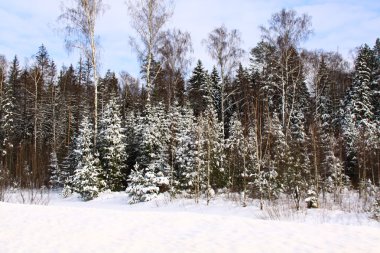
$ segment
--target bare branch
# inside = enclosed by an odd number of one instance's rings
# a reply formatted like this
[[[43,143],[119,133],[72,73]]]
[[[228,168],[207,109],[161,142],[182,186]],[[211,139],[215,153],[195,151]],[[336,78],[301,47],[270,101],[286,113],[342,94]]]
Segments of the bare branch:
[[[99,47],[98,38],[95,34],[96,21],[99,16],[103,15],[107,7],[102,0],[73,0],[74,7],[65,7],[62,3],[62,14],[58,17],[57,21],[63,25],[63,30],[65,33],[65,44],[69,53],[74,49],[79,49],[84,56],[89,60],[93,68],[94,74],[94,107],[95,105],[94,114],[94,130],[95,128],[94,144],[96,144],[97,118],[97,91],[98,79],[97,81],[98,61],[99,57],[97,49]]]
[[[153,56],[157,53],[157,49],[160,32],[167,21],[172,16],[173,10],[173,2],[170,0],[138,0],[134,1],[130,0],[127,3],[129,13],[131,17],[131,24],[137,34],[141,44],[141,47],[137,42],[137,38],[130,37],[130,45],[137,51],[139,60],[142,62],[146,61],[145,66],[146,72],[146,78],[147,100],[149,101],[152,88],[151,86],[153,82],[151,78]]]

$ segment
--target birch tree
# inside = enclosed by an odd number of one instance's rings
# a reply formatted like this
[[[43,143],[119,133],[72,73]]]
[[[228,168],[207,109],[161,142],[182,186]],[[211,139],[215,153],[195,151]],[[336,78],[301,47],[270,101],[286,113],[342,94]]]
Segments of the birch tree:
[[[193,52],[190,33],[186,32],[177,29],[173,29],[161,33],[158,46],[158,58],[162,65],[166,76],[164,86],[165,84],[166,95],[165,93],[167,105],[170,106],[176,101],[182,105],[184,101],[183,95],[184,93],[184,84],[183,80],[191,63],[191,59],[188,55]]]
[[[297,90],[297,84],[301,83],[302,77],[303,79],[301,61],[297,60],[298,54],[298,48],[301,42],[307,40],[312,33],[311,24],[311,17],[305,14],[298,16],[295,10],[290,10],[282,9],[281,11],[272,15],[268,27],[261,26],[262,36],[263,41],[274,47],[275,51],[272,55],[275,64],[277,68],[275,75],[279,81],[275,86],[277,91],[281,93],[281,115],[282,125],[284,129],[289,129],[290,117],[293,111],[295,102],[293,98]]]
[[[225,120],[224,113],[225,115],[225,102],[227,98],[225,91],[226,79],[231,73],[233,69],[237,67],[240,59],[244,55],[244,50],[240,47],[242,42],[241,37],[239,31],[235,29],[228,31],[226,27],[223,25],[220,27],[216,28],[209,34],[207,39],[202,41],[206,46],[209,53],[212,59],[216,61],[219,69],[221,81],[221,115],[222,121],[224,126]],[[224,134],[224,128],[223,126],[223,136]]]
[[[70,52],[75,49],[78,49],[90,62],[93,69],[94,93],[94,147],[96,146],[97,124],[98,100],[97,102],[98,92],[97,86],[98,84],[98,66],[99,60],[97,48],[98,48],[98,38],[96,35],[96,21],[104,12],[106,8],[102,0],[74,0],[74,6],[72,7],[62,6],[62,13],[58,18],[58,22],[63,23],[63,29],[65,32],[65,44],[68,51]]]
[[[139,60],[144,64],[143,68],[146,73],[146,80],[147,100],[149,103],[151,94],[153,81],[155,77],[150,76],[153,68],[153,57],[157,50],[158,43],[160,36],[160,34],[165,24],[172,15],[172,2],[165,0],[137,0],[135,1],[129,0],[127,4],[130,17],[131,17],[131,24],[133,28],[137,33],[137,37],[130,37],[130,45],[136,50]],[[141,44],[137,43],[140,39]]]

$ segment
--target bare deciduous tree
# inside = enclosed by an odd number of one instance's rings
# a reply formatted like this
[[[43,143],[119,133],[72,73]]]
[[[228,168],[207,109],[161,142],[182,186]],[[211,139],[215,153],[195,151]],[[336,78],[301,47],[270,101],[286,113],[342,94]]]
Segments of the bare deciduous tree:
[[[99,16],[103,14],[106,8],[102,0],[74,0],[74,7],[67,7],[62,4],[62,14],[58,17],[58,21],[64,25],[65,37],[65,45],[70,53],[73,49],[79,49],[82,54],[89,60],[93,68],[94,88],[94,141],[96,144],[97,118],[97,106],[98,88],[97,90],[98,82],[98,50],[97,52],[98,44],[98,39],[95,34],[96,22]]]
[[[225,103],[226,96],[225,92],[225,80],[232,72],[232,70],[238,66],[240,58],[244,55],[244,50],[240,46],[242,42],[241,37],[239,31],[235,29],[228,31],[224,25],[215,29],[209,34],[207,39],[203,40],[203,44],[205,44],[210,55],[212,59],[216,61],[219,68],[221,79],[221,101],[222,121],[224,125]],[[223,136],[224,134],[224,126],[223,128]]]
[[[136,38],[130,36],[130,45],[137,51],[139,60],[146,66],[144,66],[146,73],[146,80],[147,100],[149,103],[152,87],[151,73],[153,67],[152,65],[153,57],[157,50],[157,46],[159,38],[160,32],[167,21],[171,17],[173,12],[172,7],[172,0],[135,0],[137,1],[128,0],[128,8],[131,19],[131,25],[135,30],[142,45],[139,45]]]
[[[159,59],[161,63],[168,72],[167,92],[168,92],[168,101],[169,107],[171,104],[171,98],[175,96],[176,92],[183,92],[176,90],[176,84],[181,80],[177,80],[182,76],[183,77],[186,75],[188,68],[191,63],[191,58],[187,55],[193,52],[190,33],[186,32],[182,32],[181,30],[173,29],[174,30],[169,30],[160,34],[158,49]]]
[[[130,75],[128,72],[122,71],[123,72],[119,73],[120,78],[119,79],[122,93],[123,101],[123,114],[125,115],[130,111],[137,108],[139,104],[139,98],[141,94],[141,90],[139,80]]]
[[[290,90],[295,93],[301,78],[303,78],[301,61],[295,59],[297,56],[297,51],[301,42],[307,40],[312,33],[311,24],[311,17],[305,14],[298,17],[296,11],[283,9],[280,12],[273,14],[271,19],[268,21],[269,25],[268,27],[261,26],[262,36],[263,40],[268,43],[276,49],[276,53],[274,61],[276,64],[279,70],[276,74],[280,82],[277,88],[282,92],[282,109],[281,107],[282,124],[285,129],[290,122],[290,116],[292,112],[293,103],[289,106],[287,101],[289,96],[286,92]],[[291,108],[289,112],[287,108]]]
[[[272,45],[274,45],[283,50],[289,50],[293,47],[298,47],[301,42],[307,40],[312,33],[311,24],[311,17],[306,14],[302,14],[301,16],[297,16],[297,12],[293,10],[282,9],[280,12],[273,14],[271,19],[269,21],[269,27],[260,26],[260,27],[264,41],[268,41]]]
[[[171,69],[175,69],[180,70],[185,75],[191,62],[191,58],[188,57],[188,54],[193,52],[191,37],[190,33],[186,32],[181,32],[183,31],[176,29],[172,29],[174,30],[169,30],[165,32],[161,33],[160,38],[158,51],[161,58],[161,62],[169,65]]]

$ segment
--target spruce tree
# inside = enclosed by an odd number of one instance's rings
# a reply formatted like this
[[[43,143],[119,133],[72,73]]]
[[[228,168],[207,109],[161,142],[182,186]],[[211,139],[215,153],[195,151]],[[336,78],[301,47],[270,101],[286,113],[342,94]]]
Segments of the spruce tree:
[[[10,102],[9,107],[13,107],[13,111],[12,115],[9,119],[13,118],[13,138],[16,140],[20,140],[23,132],[25,131],[23,128],[24,124],[23,123],[27,120],[23,116],[23,109],[25,105],[24,103],[25,97],[23,96],[26,92],[24,87],[22,87],[21,82],[21,70],[19,66],[19,62],[16,55],[11,64],[8,74],[8,78],[7,83],[9,94],[7,96],[7,91],[5,91],[5,95]],[[12,90],[13,94],[10,94]]]
[[[260,89],[263,93],[264,97],[266,97],[268,103],[269,111],[273,112],[275,111],[279,112],[281,109],[281,96],[278,91],[279,91],[279,82],[278,67],[276,64],[276,51],[274,47],[268,43],[263,41],[258,43],[258,45],[251,50],[250,65],[250,74],[255,83],[259,83]]]
[[[207,90],[205,90],[205,87],[207,87],[207,74],[205,70],[204,69],[202,62],[198,59],[197,65],[194,69],[192,73],[191,77],[189,81],[188,92],[189,101],[192,108],[194,112],[195,116],[197,116],[206,109],[207,102],[206,95]]]
[[[123,189],[126,157],[126,153],[124,129],[122,127],[122,121],[119,106],[115,97],[106,104],[100,119],[98,140],[97,142],[100,159],[102,166],[102,175],[108,187],[111,191],[119,191]]]
[[[365,45],[360,49],[358,57],[355,64],[355,75],[353,83],[351,90],[351,101],[350,105],[352,109],[352,113],[355,119],[357,126],[367,126],[373,118],[373,114],[372,93],[371,89],[373,81],[373,51],[367,46],[369,45]]]
[[[160,190],[158,184],[156,175],[154,171],[153,165],[149,165],[146,169],[141,169],[137,162],[128,179],[129,184],[126,191],[131,197],[129,204],[134,204],[140,202],[146,202],[156,198]]]
[[[327,67],[325,62],[323,57],[319,67],[317,77],[316,92],[315,96],[316,102],[315,101],[316,110],[315,108],[316,119],[321,122],[322,131],[328,133],[332,132],[331,131],[332,120],[333,108],[332,109],[331,87],[332,83],[329,76]]]
[[[126,191],[132,196],[131,204],[140,201],[147,201],[155,197],[158,193],[168,191],[170,188],[170,167],[168,161],[168,148],[169,130],[163,107],[161,104],[151,107],[151,105],[147,104],[138,129],[140,137],[140,148],[135,169],[128,178],[129,185]],[[145,187],[140,191],[135,191],[136,186],[139,188],[143,186]],[[133,182],[141,182],[138,184]]]
[[[1,108],[2,112],[1,123],[1,133],[3,140],[2,145],[3,155],[4,157],[7,153],[8,148],[9,149],[13,149],[13,140],[15,128],[15,115],[16,117],[15,108],[15,99],[13,95],[14,94],[12,85],[6,83],[4,87],[4,97],[2,101]]]
[[[320,159],[320,164],[315,165],[322,174],[324,179],[326,179],[329,168],[333,165],[330,163],[334,160],[328,159],[334,151],[331,149],[330,140],[334,132],[332,127],[333,123],[333,111],[331,86],[332,84],[324,58],[322,58],[317,75],[317,81],[315,85],[315,110],[314,114],[316,127],[317,127],[315,139],[314,141],[318,143],[318,150],[315,150],[315,156]],[[318,181],[318,178],[314,179]]]
[[[205,140],[204,147],[206,155],[205,158],[205,168],[207,180],[207,189],[206,194],[208,202],[215,189],[223,188],[227,186],[227,179],[225,171],[223,164],[225,156],[224,151],[224,146],[223,127],[222,123],[218,121],[217,113],[213,106],[210,104],[206,109],[204,118],[203,127],[204,136]]]
[[[140,150],[139,146],[141,141],[141,117],[139,115],[135,115],[135,111],[129,111],[124,117],[125,138],[126,158],[127,156],[126,165],[126,175],[129,176],[133,169],[135,165],[140,154]]]
[[[100,192],[104,190],[107,186],[105,181],[101,178],[101,165],[97,153],[94,153],[93,140],[93,127],[86,115],[82,120],[77,140],[76,148],[74,151],[77,155],[79,159],[78,163],[76,167],[75,171],[70,183],[73,191],[79,193],[84,200],[90,200],[96,198]]]
[[[173,118],[173,120],[178,122],[178,131],[176,135],[176,140],[177,146],[175,154],[175,165],[177,169],[177,174],[179,183],[181,189],[187,190],[194,193],[194,187],[196,183],[196,176],[197,176],[195,168],[195,142],[196,138],[195,127],[195,119],[193,115],[193,112],[189,106],[186,105],[180,109],[179,114],[179,118]]]
[[[246,179],[244,178],[245,174],[241,170],[245,170],[245,162],[244,160],[246,155],[244,141],[245,138],[243,133],[243,129],[240,121],[237,117],[236,112],[232,117],[229,128],[230,130],[229,138],[226,140],[227,160],[228,182],[228,187],[230,191],[235,189],[241,191],[243,188],[243,182],[242,178]]]
[[[66,178],[65,173],[60,167],[58,162],[57,155],[55,152],[51,152],[50,157],[50,161],[49,168],[50,176],[49,183],[51,187],[51,188],[56,189],[62,187],[63,187],[65,178]]]
[[[349,181],[349,177],[345,175],[343,163],[340,158],[335,155],[334,151],[335,147],[337,144],[336,139],[332,136],[330,139],[329,147],[328,152],[326,156],[326,160],[329,165],[328,172],[327,170],[328,175],[325,179],[324,186],[323,184],[324,189],[323,190],[334,194],[334,201],[336,201],[338,196],[341,192],[343,188],[343,187],[347,185]]]
[[[170,176],[170,191],[185,190],[191,192],[194,182],[194,141],[195,135],[193,130],[194,120],[193,112],[189,106],[187,105],[180,107],[176,101],[170,109],[168,113],[168,123],[170,132],[168,150],[169,154]]]
[[[366,162],[366,158],[370,151],[369,147],[376,142],[374,138],[376,129],[374,118],[373,91],[372,89],[374,80],[373,74],[374,62],[374,55],[372,50],[366,44],[360,48],[358,56],[355,63],[355,73],[352,85],[346,95],[344,103],[343,122],[342,124],[343,132],[347,144],[349,168],[351,169],[351,173],[355,174],[360,178],[365,177],[367,167]],[[359,168],[359,171],[354,171],[355,168]]]
[[[195,200],[197,204],[202,193],[208,188],[207,181],[207,176],[206,163],[207,153],[204,147],[206,142],[205,133],[203,127],[205,123],[205,119],[202,112],[196,119],[196,123],[194,126],[195,139],[194,140],[195,149],[194,154],[194,180],[195,178],[193,190],[194,189]]]
[[[66,197],[70,194],[72,193],[72,178],[74,175],[77,165],[79,162],[81,158],[81,153],[79,152],[75,152],[76,149],[77,151],[80,147],[79,137],[79,133],[76,133],[72,138],[70,144],[67,149],[68,149],[67,154],[64,158],[61,164],[59,165],[61,169],[63,178],[62,177],[62,181],[64,184],[64,190],[63,195]]]
[[[229,182],[230,186],[234,186],[236,184],[235,188],[241,191],[243,196],[242,201],[243,206],[246,206],[246,201],[248,196],[248,192],[249,186],[252,186],[254,179],[257,174],[257,168],[256,141],[253,128],[249,128],[247,137],[244,134],[244,130],[240,120],[238,119],[236,114],[234,114],[231,121],[230,131],[230,135],[226,142],[228,150],[230,155],[229,167]]]
[[[221,120],[222,110],[221,112],[222,93],[221,80],[219,76],[218,72],[215,66],[214,66],[209,78],[210,86],[211,99],[214,107],[216,109],[219,121]]]
[[[302,198],[309,188],[309,184],[308,180],[310,172],[310,163],[307,143],[309,143],[308,138],[305,131],[305,119],[303,113],[298,107],[293,114],[291,120],[291,125],[290,129],[291,133],[290,148],[290,154],[287,161],[287,169],[284,174],[284,185],[285,191],[292,196],[295,202],[297,210],[300,208],[300,202]]]

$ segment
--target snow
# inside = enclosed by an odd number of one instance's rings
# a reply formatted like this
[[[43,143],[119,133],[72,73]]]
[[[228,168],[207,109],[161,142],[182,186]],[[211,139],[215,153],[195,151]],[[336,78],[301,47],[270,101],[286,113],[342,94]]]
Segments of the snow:
[[[321,209],[307,210],[307,215],[285,221],[264,220],[255,202],[251,202],[246,208],[240,207],[239,202],[227,201],[220,197],[212,200],[209,206],[205,206],[205,200],[195,205],[194,200],[182,198],[172,200],[166,195],[150,202],[128,205],[129,199],[125,193],[103,193],[93,201],[83,202],[75,195],[64,200],[56,194],[51,194],[49,206],[25,205],[0,202],[0,253],[26,252],[30,253],[63,252],[177,252],[291,252],[379,252],[380,244],[380,224],[358,214],[348,214],[341,211],[328,211]]]

